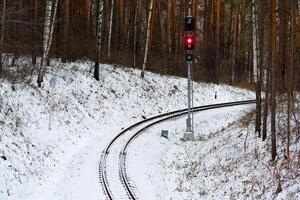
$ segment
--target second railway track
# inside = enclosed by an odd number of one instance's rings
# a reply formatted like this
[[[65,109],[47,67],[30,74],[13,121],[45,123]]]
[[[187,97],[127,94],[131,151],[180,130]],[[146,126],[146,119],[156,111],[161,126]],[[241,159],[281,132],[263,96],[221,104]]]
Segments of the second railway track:
[[[187,109],[184,109],[175,111],[162,114],[143,120],[132,125],[123,130],[114,137],[107,145],[102,153],[99,166],[99,176],[101,184],[108,200],[117,200],[128,199],[137,200],[138,198],[135,193],[136,188],[134,188],[127,175],[126,170],[126,157],[128,148],[131,143],[146,130],[151,127],[165,121],[180,117],[187,114]],[[248,100],[246,101],[241,101],[225,103],[194,107],[193,110],[194,113],[207,110],[226,107],[251,104],[255,103],[255,100]],[[113,189],[111,186],[114,184]]]

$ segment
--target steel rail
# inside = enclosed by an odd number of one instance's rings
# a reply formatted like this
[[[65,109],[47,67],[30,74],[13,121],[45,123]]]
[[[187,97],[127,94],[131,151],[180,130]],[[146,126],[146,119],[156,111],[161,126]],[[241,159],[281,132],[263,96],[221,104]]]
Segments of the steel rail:
[[[133,135],[124,146],[120,153],[119,162],[119,171],[121,180],[128,194],[130,199],[136,200],[137,199],[131,186],[126,173],[126,158],[127,150],[130,144],[147,129],[159,123],[187,114],[188,110],[186,109],[178,110],[158,115],[152,117],[138,122],[130,126],[123,130],[115,137],[111,140],[102,153],[100,162],[99,167],[99,175],[100,181],[103,187],[103,189],[109,200],[113,200],[114,198],[112,193],[109,187],[109,184],[107,179],[106,166],[106,162],[109,151],[113,144],[123,135],[128,131],[141,125],[144,123],[157,119],[160,119],[153,122],[142,128]],[[244,101],[231,102],[218,104],[208,105],[195,107],[191,110],[194,112],[197,112],[214,109],[218,108],[235,106],[242,105],[252,104],[256,102],[255,100],[248,100]]]

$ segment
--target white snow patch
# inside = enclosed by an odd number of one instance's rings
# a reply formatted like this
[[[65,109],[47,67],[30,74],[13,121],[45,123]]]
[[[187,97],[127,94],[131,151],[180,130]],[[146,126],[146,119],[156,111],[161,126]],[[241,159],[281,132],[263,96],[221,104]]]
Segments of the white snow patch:
[[[92,77],[93,62],[81,61],[64,64],[57,61],[51,63],[50,71],[45,78],[43,87],[39,89],[35,84],[28,84],[19,83],[12,85],[6,81],[0,82],[0,199],[22,199],[27,200],[46,199],[86,199],[93,200],[105,198],[98,180],[98,163],[102,149],[117,133],[122,128],[142,119],[142,116],[149,117],[156,114],[186,107],[186,79],[182,78],[147,73],[146,79],[140,79],[140,71],[126,68],[118,68],[108,65],[100,65],[100,82],[95,81]],[[254,99],[254,94],[249,91],[228,86],[199,83],[195,83],[195,106],[237,100]],[[228,119],[221,122],[217,118],[226,118],[233,109],[224,109],[215,112],[214,121],[206,120],[206,115],[211,115],[210,112],[200,114],[198,133],[208,134],[232,122],[236,116],[241,114],[241,110],[237,109]],[[147,155],[149,165],[142,165],[148,172],[162,174],[164,173],[162,166],[157,164],[162,162],[157,153],[167,156],[171,153],[164,148],[168,145],[160,145],[165,147],[149,146],[158,150]],[[49,81],[53,76],[56,80],[56,86],[53,92],[53,118],[52,129],[48,130],[50,95]],[[185,119],[181,119],[166,126],[168,129],[172,124],[173,138],[165,143],[178,141],[178,135],[183,129]],[[158,189],[154,187],[149,189],[149,195],[162,195],[165,189],[170,192],[169,188]],[[153,140],[153,144],[159,144],[163,141],[157,135],[162,127],[158,127],[155,136],[159,140]],[[161,177],[152,175],[150,179],[154,183],[161,183]],[[137,149],[129,153],[138,154],[141,150]],[[140,170],[137,166],[136,171],[143,177]],[[216,90],[218,94],[218,99],[214,99]],[[148,188],[138,188],[143,192]],[[145,139],[141,138],[142,142],[137,145],[143,144]]]

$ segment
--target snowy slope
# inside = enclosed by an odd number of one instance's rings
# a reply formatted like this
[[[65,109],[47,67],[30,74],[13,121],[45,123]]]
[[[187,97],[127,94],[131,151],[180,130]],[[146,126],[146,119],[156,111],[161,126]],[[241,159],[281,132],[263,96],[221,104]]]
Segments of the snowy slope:
[[[196,149],[194,153],[194,148],[204,148],[203,140],[207,137],[211,135],[216,131],[221,130],[231,124],[240,117],[251,110],[253,106],[243,106],[239,106],[205,111],[195,114],[195,126],[196,142],[181,142],[181,139],[185,130],[185,117],[181,117],[171,121],[163,123],[150,129],[142,136],[135,141],[129,150],[128,159],[128,165],[129,167],[128,174],[132,179],[138,189],[138,195],[141,199],[145,199],[149,200],[154,199],[189,199],[193,198],[197,199],[195,195],[191,194],[190,190],[187,194],[182,191],[177,191],[178,185],[190,183],[181,176],[185,173],[191,173],[187,171],[190,167],[196,165],[192,162],[196,159]],[[169,130],[169,139],[167,139],[160,137],[160,130],[165,129]],[[195,185],[195,187],[200,187],[200,185]]]
[[[24,84],[17,84],[13,86],[4,80],[0,85],[0,199],[44,199],[104,199],[98,179],[98,163],[101,150],[107,143],[121,128],[140,120],[144,116],[148,117],[160,113],[185,107],[186,85],[186,79],[164,76],[148,73],[145,80],[140,79],[140,71],[126,68],[117,68],[107,65],[101,65],[101,81],[97,82],[92,77],[91,69],[94,63],[86,61],[80,61],[72,63],[64,64],[52,61],[51,70],[45,78],[45,84],[42,89],[37,88],[35,84],[28,85]],[[195,106],[214,103],[254,98],[254,94],[248,91],[234,88],[225,85],[195,84]],[[50,102],[53,102],[53,116],[52,129],[48,130]],[[50,90],[49,81],[53,76],[56,80],[56,85],[53,91],[53,95],[49,98]],[[214,98],[216,91],[219,98]],[[217,120],[214,126],[219,125]]]
[[[254,132],[254,125],[253,113],[238,120],[234,123],[230,123],[222,129],[217,130],[209,124],[204,126],[211,131],[209,134],[204,134],[202,140],[185,145],[177,144],[171,140],[169,145],[161,162],[165,179],[164,184],[166,188],[163,199],[170,199],[174,200],[181,199],[265,199],[296,200],[300,199],[300,162],[299,151],[300,147],[299,138],[295,129],[292,134],[291,151],[291,162],[288,168],[286,160],[283,156],[284,152],[285,143],[283,139],[284,134],[283,129],[283,119],[287,119],[281,114],[278,115],[278,130],[283,132],[278,133],[278,150],[279,156],[276,164],[271,162],[271,148],[270,150],[271,136],[263,143]],[[215,120],[212,113],[208,113],[207,117],[213,121]],[[201,123],[197,127],[204,127]]]

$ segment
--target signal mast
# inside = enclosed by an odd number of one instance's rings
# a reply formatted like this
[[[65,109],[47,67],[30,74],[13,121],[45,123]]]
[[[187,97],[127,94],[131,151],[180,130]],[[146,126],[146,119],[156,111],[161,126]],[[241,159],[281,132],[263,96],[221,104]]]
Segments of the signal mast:
[[[186,131],[184,134],[183,140],[186,141],[190,140],[194,140],[194,135],[193,114],[192,110],[193,106],[193,59],[194,61],[193,51],[195,46],[195,42],[196,40],[194,32],[195,32],[195,19],[192,15],[191,3],[190,2],[188,12],[188,16],[186,16],[184,21],[185,23],[185,29],[184,46],[186,50],[187,70],[187,77],[188,81],[187,85],[188,91],[187,95],[188,111],[188,117],[186,120]]]

